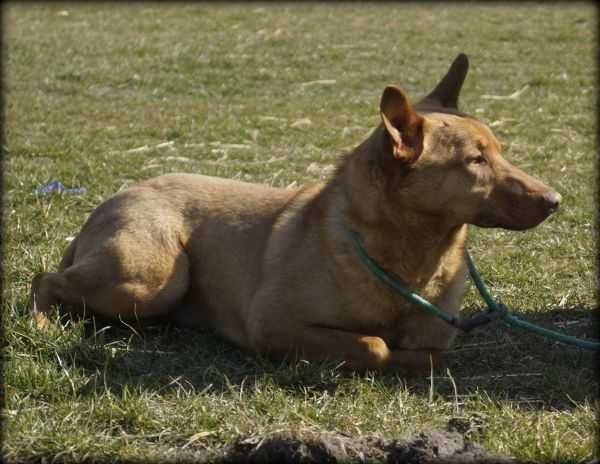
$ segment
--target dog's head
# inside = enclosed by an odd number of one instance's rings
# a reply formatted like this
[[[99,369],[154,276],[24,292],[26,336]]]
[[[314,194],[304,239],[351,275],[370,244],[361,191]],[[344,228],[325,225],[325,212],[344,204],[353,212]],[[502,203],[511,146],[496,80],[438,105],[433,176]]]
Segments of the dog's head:
[[[540,181],[512,165],[501,156],[501,146],[492,132],[484,123],[459,111],[457,106],[459,94],[468,69],[468,58],[461,53],[455,60],[446,75],[429,95],[414,105],[398,87],[388,86],[383,93],[380,106],[382,125],[378,132],[384,170],[387,174],[386,192],[391,202],[422,213],[440,215],[449,223],[458,224],[468,223],[483,227],[498,227],[517,230],[535,227],[559,207],[560,195]]]

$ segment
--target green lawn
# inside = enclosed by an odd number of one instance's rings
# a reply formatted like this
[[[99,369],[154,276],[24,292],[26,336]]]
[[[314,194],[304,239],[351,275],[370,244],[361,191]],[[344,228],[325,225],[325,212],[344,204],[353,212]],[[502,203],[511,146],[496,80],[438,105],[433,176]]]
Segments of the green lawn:
[[[5,123],[3,230],[4,425],[3,456],[9,461],[51,459],[74,462],[95,458],[189,458],[212,455],[238,435],[311,425],[358,436],[373,432],[393,437],[430,427],[444,427],[450,418],[463,416],[474,423],[470,436],[496,452],[543,462],[587,462],[595,452],[597,389],[592,354],[498,325],[460,337],[449,358],[448,375],[405,381],[393,375],[350,375],[330,365],[310,365],[304,361],[277,364],[248,355],[208,333],[157,327],[134,331],[120,326],[99,333],[78,323],[50,333],[36,332],[26,309],[32,275],[55,268],[66,245],[96,205],[116,191],[139,180],[167,172],[195,172],[281,186],[318,180],[378,123],[378,102],[384,86],[395,82],[415,98],[431,90],[458,52],[468,53],[472,66],[462,93],[461,108],[489,123],[502,142],[506,158],[552,185],[564,197],[560,211],[533,232],[471,229],[470,250],[493,292],[522,317],[581,336],[592,337],[596,295],[594,230],[595,194],[596,13],[591,4],[497,5],[474,4],[290,5],[99,5],[83,4],[10,5],[4,9]],[[85,195],[36,195],[33,188],[55,179],[70,187],[87,187]],[[466,312],[482,306],[471,288],[465,301]],[[528,86],[514,99],[485,98],[509,95]]]

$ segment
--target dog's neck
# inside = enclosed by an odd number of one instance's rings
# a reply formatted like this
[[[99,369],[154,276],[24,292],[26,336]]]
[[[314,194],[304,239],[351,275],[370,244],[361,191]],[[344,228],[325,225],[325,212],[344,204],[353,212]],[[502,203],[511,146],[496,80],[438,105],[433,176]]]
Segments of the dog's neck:
[[[450,224],[442,217],[391,205],[384,188],[384,179],[379,178],[377,173],[373,172],[375,160],[373,153],[377,153],[378,130],[345,159],[334,180],[347,200],[347,209],[343,215],[345,221],[361,235],[367,252],[383,267],[395,273],[414,288],[423,287],[440,267],[445,257],[462,260],[466,238],[466,225]]]
[[[422,288],[440,268],[446,259],[450,258],[456,261],[461,261],[464,255],[466,236],[466,225],[458,226],[448,229],[439,227],[440,223],[433,218],[421,216],[410,211],[400,217],[396,217],[394,222],[382,220],[378,225],[374,223],[365,223],[351,216],[350,222],[352,227],[361,235],[365,247],[370,256],[384,268],[393,272],[414,289]],[[399,221],[402,225],[398,226]]]

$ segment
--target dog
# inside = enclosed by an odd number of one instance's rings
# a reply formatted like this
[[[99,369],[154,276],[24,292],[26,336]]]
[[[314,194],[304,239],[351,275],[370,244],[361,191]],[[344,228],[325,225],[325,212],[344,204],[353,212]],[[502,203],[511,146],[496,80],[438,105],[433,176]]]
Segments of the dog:
[[[208,327],[236,345],[261,354],[279,356],[296,353],[309,360],[333,359],[356,371],[387,369],[410,373],[428,372],[432,363],[440,363],[457,330],[391,291],[370,272],[357,254],[348,230],[359,234],[368,253],[379,265],[398,276],[405,284],[449,314],[458,315],[467,275],[464,257],[468,225],[523,230],[537,226],[559,207],[561,195],[500,157],[501,145],[485,123],[458,110],[458,97],[468,70],[468,58],[460,53],[433,91],[414,105],[399,87],[390,85],[383,92],[380,103],[381,122],[369,137],[344,157],[328,182],[296,188],[283,189],[194,174],[167,174],[141,182],[114,195],[95,210],[66,251],[56,273],[44,272],[34,276],[31,289],[32,310],[39,327],[48,327],[51,308],[71,304],[71,313],[81,311],[126,320],[162,317],[184,327]]]

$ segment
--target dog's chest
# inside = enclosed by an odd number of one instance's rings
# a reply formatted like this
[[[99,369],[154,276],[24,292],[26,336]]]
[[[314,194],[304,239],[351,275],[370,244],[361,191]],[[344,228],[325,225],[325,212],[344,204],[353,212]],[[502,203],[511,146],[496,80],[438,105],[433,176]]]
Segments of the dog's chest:
[[[430,314],[421,306],[411,303],[400,295],[392,295],[381,307],[377,318],[378,322],[373,329],[374,334],[383,338],[391,349],[420,349],[427,348],[448,349],[454,338],[456,330],[445,322],[437,317]],[[424,285],[417,292],[420,296],[434,304],[446,313],[454,315],[458,314],[465,286],[466,270],[464,266],[450,267],[443,267]]]

